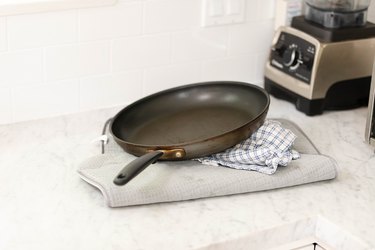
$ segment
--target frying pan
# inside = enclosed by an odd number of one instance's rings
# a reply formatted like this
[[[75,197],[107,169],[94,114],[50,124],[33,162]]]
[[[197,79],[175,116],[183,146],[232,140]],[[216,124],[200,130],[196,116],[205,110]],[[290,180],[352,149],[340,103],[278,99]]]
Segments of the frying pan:
[[[127,152],[137,156],[141,156],[123,168],[113,181],[117,185],[125,185],[148,166],[158,160],[183,160],[206,156],[226,149],[249,137],[254,131],[262,125],[267,114],[270,101],[269,94],[263,89],[253,84],[238,82],[223,81],[221,82],[208,82],[185,85],[159,92],[143,98],[124,108],[113,118],[110,127],[110,131],[115,141]]]

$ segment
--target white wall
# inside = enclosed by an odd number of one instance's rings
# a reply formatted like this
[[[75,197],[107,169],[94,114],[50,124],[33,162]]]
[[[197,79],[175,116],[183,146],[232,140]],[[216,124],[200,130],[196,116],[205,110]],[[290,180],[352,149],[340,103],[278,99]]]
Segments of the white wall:
[[[0,18],[0,124],[9,123],[93,109],[127,104],[145,95],[170,87],[195,82],[217,80],[236,80],[260,84],[263,79],[263,69],[273,34],[274,0],[247,0],[246,23],[206,28],[200,27],[201,0],[121,0],[116,6],[12,16]]]
[[[375,23],[375,0],[371,0],[370,5],[368,11],[368,21]]]

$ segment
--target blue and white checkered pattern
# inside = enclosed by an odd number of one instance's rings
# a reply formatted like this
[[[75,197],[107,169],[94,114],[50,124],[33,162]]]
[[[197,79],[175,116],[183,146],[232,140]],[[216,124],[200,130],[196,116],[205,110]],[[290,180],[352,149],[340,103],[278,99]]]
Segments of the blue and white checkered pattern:
[[[207,165],[224,166],[237,169],[248,170],[252,170],[267,174],[274,174],[278,166],[287,166],[290,161],[301,157],[298,152],[292,149],[293,144],[297,136],[291,131],[282,127],[279,121],[266,120],[264,124],[247,139],[221,153],[214,154],[210,156],[197,159],[200,162]]]

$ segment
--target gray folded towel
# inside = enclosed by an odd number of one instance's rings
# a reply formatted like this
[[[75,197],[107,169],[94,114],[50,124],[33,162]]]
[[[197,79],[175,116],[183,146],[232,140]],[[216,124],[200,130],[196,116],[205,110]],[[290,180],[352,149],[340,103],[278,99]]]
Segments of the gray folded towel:
[[[199,158],[197,160],[202,163],[208,165],[219,165],[242,170],[252,170],[267,174],[274,174],[278,166],[286,166],[293,160],[300,158],[299,153],[295,150],[292,149],[296,136],[290,129],[283,128],[280,122],[272,120],[266,120],[262,126],[258,129],[247,139],[223,152],[211,155],[207,157]]]
[[[294,142],[294,149],[300,153],[300,159],[292,161],[285,167],[279,167],[273,175],[268,175],[253,171],[238,170],[225,167],[207,166],[193,160],[185,161],[160,161],[150,166],[129,183],[123,186],[118,186],[113,183],[113,179],[125,165],[137,157],[123,151],[114,141],[112,137],[108,135],[109,139],[105,153],[88,158],[78,167],[78,173],[81,178],[101,191],[109,207],[117,207],[144,204],[179,201],[244,193],[292,186],[336,178],[336,163],[332,158],[320,154],[302,131],[294,124],[286,120],[278,120],[284,128],[288,129],[297,136]]]

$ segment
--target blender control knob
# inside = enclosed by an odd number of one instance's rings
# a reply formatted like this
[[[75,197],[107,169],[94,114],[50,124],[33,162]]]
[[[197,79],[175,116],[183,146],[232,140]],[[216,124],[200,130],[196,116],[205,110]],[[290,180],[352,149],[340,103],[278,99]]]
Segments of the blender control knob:
[[[282,58],[284,53],[287,48],[283,43],[279,42],[272,48],[272,51],[276,53],[278,57],[281,57]]]
[[[299,62],[298,62],[300,55],[298,49],[294,46],[290,46],[292,47],[287,48],[283,54],[283,62],[286,67],[298,67]]]

